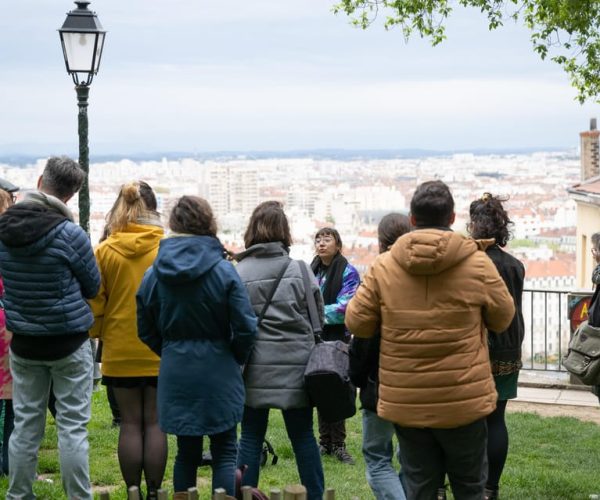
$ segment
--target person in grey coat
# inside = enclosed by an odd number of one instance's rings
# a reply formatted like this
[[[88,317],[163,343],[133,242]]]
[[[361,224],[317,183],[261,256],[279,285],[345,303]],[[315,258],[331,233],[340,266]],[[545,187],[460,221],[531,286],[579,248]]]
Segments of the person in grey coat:
[[[267,429],[270,408],[281,409],[286,427],[294,452],[301,482],[307,488],[308,500],[323,499],[324,479],[321,459],[313,428],[313,411],[304,387],[304,372],[315,341],[308,312],[307,293],[313,294],[320,316],[319,321],[323,324],[323,300],[311,270],[304,262],[292,260],[288,256],[291,239],[288,221],[281,204],[275,201],[267,201],[257,206],[253,212],[244,236],[246,250],[236,256],[238,272],[247,289],[252,306],[259,319],[258,331],[255,345],[244,370],[246,396],[239,447],[238,466],[248,466],[241,483],[256,487],[258,483],[262,445]],[[300,266],[307,266],[308,275],[311,279],[311,289],[306,291]],[[273,289],[272,299],[266,304]]]

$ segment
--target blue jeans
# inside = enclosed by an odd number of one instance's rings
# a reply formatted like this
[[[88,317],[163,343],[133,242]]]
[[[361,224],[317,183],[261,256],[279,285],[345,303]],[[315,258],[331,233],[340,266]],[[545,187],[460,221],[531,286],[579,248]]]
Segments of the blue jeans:
[[[398,473],[392,464],[394,452],[392,439],[395,434],[394,424],[378,417],[376,413],[363,408],[362,422],[363,426],[363,433],[362,450],[366,465],[366,478],[377,500],[405,500],[406,496]]]
[[[62,484],[68,498],[82,500],[92,500],[92,492],[89,478],[88,443],[87,425],[90,419],[93,363],[90,342],[84,342],[74,353],[61,359],[53,361],[39,361],[22,358],[11,352],[10,366],[13,378],[13,389],[14,429],[9,444],[9,487],[6,498],[13,500],[29,500],[35,498],[32,488],[36,473],[38,451],[44,434],[48,400],[51,381],[56,399],[58,444]]]
[[[307,489],[308,500],[321,500],[324,492],[324,478],[320,454],[313,430],[313,411],[311,407],[283,410],[282,411],[287,433],[292,445],[301,482]],[[258,486],[261,453],[268,423],[269,409],[256,409],[245,406],[242,423],[238,461],[238,465],[247,465],[248,467],[242,479],[242,485]]]
[[[224,488],[229,496],[235,496],[235,477],[237,450],[237,437],[236,426],[224,432],[210,436],[210,449],[212,456],[212,491],[218,488]],[[197,470],[202,459],[203,441],[203,436],[177,436],[177,443],[178,449],[174,464],[173,481],[175,492],[185,492],[188,488],[196,486]]]

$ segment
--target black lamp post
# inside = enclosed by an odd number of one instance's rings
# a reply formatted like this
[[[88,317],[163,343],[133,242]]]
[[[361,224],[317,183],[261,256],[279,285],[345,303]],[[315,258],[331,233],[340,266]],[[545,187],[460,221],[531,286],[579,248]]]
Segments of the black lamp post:
[[[79,164],[86,173],[84,183],[79,193],[79,215],[80,225],[89,235],[89,224],[90,206],[88,177],[89,171],[88,122],[87,113],[89,90],[94,75],[98,72],[106,33],[103,29],[95,13],[88,9],[89,1],[75,1],[77,8],[67,13],[67,17],[59,32],[67,72],[72,76],[77,94],[78,106]]]

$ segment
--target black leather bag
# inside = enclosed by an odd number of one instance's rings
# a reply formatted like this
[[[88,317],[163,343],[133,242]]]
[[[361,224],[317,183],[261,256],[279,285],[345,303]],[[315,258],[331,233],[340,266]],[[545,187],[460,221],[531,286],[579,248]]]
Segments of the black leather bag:
[[[353,416],[356,412],[356,389],[351,382],[348,374],[349,362],[348,345],[341,341],[316,343],[312,351],[305,372],[305,386],[311,402],[318,410],[323,420],[327,422],[336,422]]]
[[[304,374],[305,386],[310,401],[318,410],[322,419],[327,422],[336,422],[353,416],[356,412],[356,389],[349,379],[349,348],[347,344],[341,341],[323,342],[320,337],[321,329],[314,297],[312,293],[309,275],[305,263],[300,262],[300,267],[302,272],[310,320],[315,336],[315,345],[310,355]]]

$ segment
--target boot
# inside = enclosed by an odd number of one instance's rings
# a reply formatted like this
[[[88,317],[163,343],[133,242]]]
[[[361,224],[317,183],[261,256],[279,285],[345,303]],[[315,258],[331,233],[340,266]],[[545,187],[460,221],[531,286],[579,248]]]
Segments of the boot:
[[[484,500],[499,500],[499,491],[497,488],[496,490],[485,488],[484,491]]]

